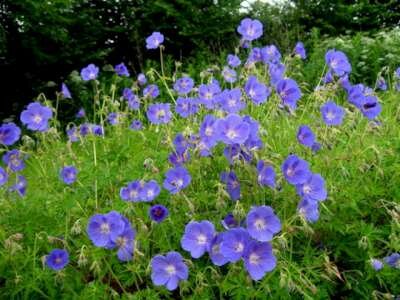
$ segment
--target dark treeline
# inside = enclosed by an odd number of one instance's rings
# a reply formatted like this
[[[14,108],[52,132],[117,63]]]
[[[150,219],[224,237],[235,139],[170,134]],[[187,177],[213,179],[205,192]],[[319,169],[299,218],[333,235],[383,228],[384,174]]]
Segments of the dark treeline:
[[[101,65],[109,63],[114,65],[123,61],[135,72],[139,72],[147,59],[157,59],[158,53],[145,51],[145,38],[154,31],[161,31],[166,37],[165,44],[173,58],[181,60],[196,54],[212,52],[217,53],[225,49],[231,49],[237,43],[236,26],[244,16],[259,18],[265,25],[265,33],[261,42],[266,44],[275,43],[284,51],[291,49],[296,41],[306,39],[312,28],[316,27],[321,34],[333,35],[363,31],[374,31],[398,25],[400,18],[400,3],[396,0],[391,1],[301,0],[287,1],[278,6],[273,6],[259,2],[253,3],[250,9],[241,9],[244,0],[45,0],[1,0],[0,5],[0,58],[1,118],[17,112],[40,91],[51,92],[58,90],[61,82],[73,70],[78,69],[92,62]]]

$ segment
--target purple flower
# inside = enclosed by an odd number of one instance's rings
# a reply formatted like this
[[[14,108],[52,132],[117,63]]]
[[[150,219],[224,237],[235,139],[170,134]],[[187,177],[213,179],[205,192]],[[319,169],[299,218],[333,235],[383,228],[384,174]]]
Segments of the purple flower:
[[[291,184],[295,185],[304,183],[308,180],[311,175],[308,164],[305,160],[301,159],[295,155],[294,156],[293,154],[288,156],[282,165],[282,173],[283,173],[286,180]]]
[[[66,84],[64,83],[62,83],[61,88],[61,93],[63,98],[67,99],[71,99],[72,97],[70,92]]]
[[[316,222],[319,218],[319,206],[317,201],[312,201],[305,199],[303,199],[299,204],[297,209],[300,215],[302,215],[307,221],[312,223]]]
[[[154,200],[160,193],[161,190],[158,184],[155,180],[150,180],[149,182],[145,183],[141,189],[140,188],[139,194],[140,200],[146,202],[150,202]]]
[[[323,106],[322,105],[320,110],[325,124],[330,125],[337,126],[342,124],[345,112],[343,108],[342,107],[337,105],[332,101],[328,101]]]
[[[188,140],[187,140],[183,134],[179,133],[174,137],[173,144],[177,153],[184,153],[188,149],[190,145]]]
[[[258,20],[255,19],[253,20],[249,18],[246,18],[242,20],[240,24],[237,28],[237,32],[241,35],[243,40],[250,41],[252,41],[259,38],[263,33],[263,27],[262,23]]]
[[[172,114],[170,110],[170,104],[168,103],[156,103],[150,105],[147,111],[147,116],[150,122],[154,124],[164,124],[169,123],[172,117]]]
[[[89,64],[89,65],[81,70],[81,76],[84,81],[88,81],[93,80],[97,78],[99,72],[99,68],[93,64]]]
[[[24,158],[22,154],[19,150],[15,149],[8,151],[4,154],[2,158],[4,163],[8,166],[7,167],[11,169],[11,171],[16,172],[23,170],[25,167]]]
[[[138,74],[137,80],[139,85],[143,85],[147,83],[147,79],[145,75],[143,73],[139,73],[141,74]]]
[[[392,253],[392,254],[384,258],[384,262],[391,267],[400,269],[400,254],[398,253]]]
[[[346,55],[341,51],[337,51],[334,49],[332,49],[326,52],[325,59],[326,63],[330,69],[331,70],[338,76],[340,77],[351,72],[351,66]]]
[[[395,71],[395,78],[400,79],[400,67],[398,67]]]
[[[109,124],[113,125],[117,125],[119,122],[120,115],[119,114],[115,112],[111,112],[107,117],[107,122],[108,120]]]
[[[383,262],[381,260],[377,259],[371,259],[370,263],[372,267],[375,271],[378,271],[382,269],[383,267]]]
[[[288,106],[289,108],[293,110],[297,108],[297,102],[301,97],[301,92],[296,82],[292,79],[288,78],[289,79],[284,79],[278,82],[276,88],[276,90],[280,97],[284,105]]]
[[[237,227],[238,226],[238,222],[235,218],[232,213],[228,213],[221,222],[222,226],[227,230],[231,228]]]
[[[216,121],[215,127],[218,133],[219,139],[224,143],[228,145],[237,144],[242,144],[246,141],[248,137],[250,132],[250,128],[249,124],[244,121],[239,115],[231,114],[224,118],[225,119],[220,119]]]
[[[234,68],[240,66],[241,62],[238,56],[237,55],[229,54],[227,57],[227,64],[232,67]]]
[[[294,54],[298,56],[302,59],[306,59],[306,51],[303,43],[302,42],[298,42],[295,47],[293,51],[294,51]]]
[[[270,206],[266,206],[256,206],[251,209],[247,216],[246,221],[247,230],[251,237],[259,241],[265,242],[272,240],[274,234],[278,233],[281,229],[281,224],[279,218],[275,214],[273,210]]]
[[[275,45],[271,45],[263,48],[261,50],[262,59],[265,64],[272,63],[274,64],[279,63],[279,62],[281,58],[281,54],[278,49]]]
[[[130,126],[130,129],[135,130],[141,130],[142,128],[142,122],[139,120],[133,120]]]
[[[174,90],[180,95],[185,95],[189,93],[193,88],[194,86],[194,82],[192,78],[186,76],[178,79],[177,79],[174,85]]]
[[[237,78],[237,74],[235,70],[228,68],[230,67],[225,66],[222,71],[222,75],[225,81],[229,83],[233,83],[236,82]]]
[[[383,77],[379,77],[377,80],[376,85],[377,89],[384,91],[386,91],[388,87],[386,82],[384,78]]]
[[[152,220],[158,223],[162,222],[167,216],[168,218],[169,213],[168,209],[165,206],[157,204],[157,205],[152,206],[149,210],[149,215]]]
[[[152,272],[151,277],[154,285],[159,286],[163,285],[170,291],[174,290],[178,287],[179,281],[183,280],[187,280],[188,276],[188,267],[184,262],[182,256],[177,252],[171,251],[166,254],[166,256],[158,255],[152,258],[151,263]]]
[[[86,116],[85,111],[83,108],[80,108],[76,115],[77,118],[84,118]]]
[[[93,134],[99,136],[103,136],[104,134],[104,130],[103,126],[95,124],[93,125],[92,126],[92,130]]]
[[[324,201],[327,197],[327,191],[325,187],[325,181],[321,175],[319,174],[312,174],[307,180],[307,181],[302,184],[296,185],[296,189],[298,194],[304,199],[311,201]]]
[[[240,228],[234,228],[230,229],[224,233],[220,247],[220,251],[223,256],[230,262],[235,262],[241,259],[245,249],[250,240],[250,237],[247,231],[243,228],[239,227]]]
[[[30,130],[43,132],[48,129],[48,123],[49,119],[51,119],[53,114],[51,109],[47,106],[43,106],[38,102],[33,102],[28,105],[26,110],[23,111],[20,116],[20,119]]]
[[[184,234],[181,240],[181,247],[185,250],[189,252],[193,258],[199,258],[208,250],[212,240],[215,234],[215,230],[214,225],[210,222],[206,220],[200,222],[192,221],[186,225]]]
[[[147,86],[143,89],[143,97],[147,98],[151,98],[153,99],[159,96],[159,90],[158,86],[154,84],[151,84]]]
[[[268,186],[272,188],[276,187],[275,186],[275,177],[276,175],[273,167],[267,164],[262,160],[259,160],[257,164],[257,168],[258,176],[257,178],[259,185],[264,186]]]
[[[362,114],[370,120],[372,120],[376,118],[380,113],[382,108],[378,101],[377,97],[373,96],[367,96],[363,98],[363,101],[361,106],[361,110]]]
[[[66,166],[60,170],[60,177],[64,182],[65,183],[69,185],[73,184],[76,180],[78,171],[77,170],[74,166]]]
[[[262,56],[261,49],[257,47],[254,47],[249,54],[249,56],[246,62],[246,65],[257,63],[262,61]]]
[[[167,171],[163,185],[163,187],[167,190],[172,194],[176,194],[177,193],[188,186],[191,181],[191,177],[188,171],[183,167],[177,167]]]
[[[222,92],[219,96],[219,100],[218,102],[221,107],[225,112],[230,113],[237,113],[243,109],[244,109],[246,105],[241,99],[242,94],[239,88],[235,88],[230,90],[227,89]]]
[[[250,97],[254,104],[258,105],[265,102],[270,94],[270,90],[267,88],[265,84],[258,82],[257,78],[254,76],[249,76],[249,78],[244,87],[246,94]]]
[[[164,35],[159,32],[153,32],[150,36],[146,38],[146,48],[149,49],[157,49],[164,41]]]
[[[307,125],[303,125],[299,127],[297,134],[297,139],[299,143],[305,146],[310,148],[314,145],[315,141],[315,136],[310,127],[306,126]]]
[[[173,151],[168,157],[168,161],[175,167],[180,166],[190,160],[190,155],[189,151],[185,151],[181,152],[177,151]]]
[[[120,76],[124,76],[129,77],[130,75],[130,74],[127,68],[123,62],[119,64],[114,67],[115,72]]]
[[[217,143],[218,137],[217,130],[215,126],[216,122],[215,116],[211,115],[206,115],[200,127],[199,133],[200,135],[201,140],[209,147],[213,147]]]
[[[142,184],[140,181],[136,180],[136,181],[129,182],[127,186],[121,188],[120,191],[120,196],[122,200],[132,202],[136,202],[141,200],[140,195],[142,188]]]
[[[8,180],[8,175],[6,171],[1,167],[0,168],[0,186],[3,186]]]
[[[112,240],[114,240],[121,234],[122,234],[125,228],[125,224],[124,221],[119,213],[115,211],[112,211],[106,214],[96,214],[90,218],[87,227],[87,232],[91,241],[92,241],[95,246],[100,247],[104,247],[113,248],[109,247]]]
[[[25,177],[21,175],[18,175],[17,178],[17,183],[10,187],[10,191],[16,191],[21,197],[25,196],[26,193],[27,181]]]
[[[120,215],[119,216],[123,223],[123,229],[117,234],[111,234],[109,243],[105,247],[109,249],[112,249],[116,247],[118,248],[117,255],[118,259],[123,262],[132,260],[134,251],[134,241],[136,233],[129,222],[128,219]]]
[[[205,107],[209,109],[213,109],[216,100],[217,94],[218,96],[221,91],[220,86],[215,83],[211,83],[207,85],[204,84],[200,85],[198,90],[199,98],[200,103],[204,105]]]
[[[236,175],[233,171],[229,171],[231,172],[222,172],[220,178],[222,182],[226,184],[226,189],[231,199],[234,201],[238,200],[240,197],[240,183]]]
[[[214,237],[211,242],[208,250],[210,258],[213,264],[217,266],[221,266],[229,262],[227,258],[221,253],[221,244],[223,240],[223,237],[225,233],[219,233],[214,236]]]
[[[270,80],[273,86],[274,84],[274,87],[277,83],[284,79],[284,74],[286,69],[285,67],[282,63],[272,64],[273,63],[269,64],[269,70]]]
[[[46,266],[53,270],[58,271],[64,268],[69,262],[69,255],[67,251],[63,249],[53,249],[46,257]]]
[[[20,128],[18,126],[11,122],[12,123],[6,123],[1,125],[0,128],[0,144],[7,145],[5,146],[10,146],[17,142],[20,138],[21,132]]]
[[[182,118],[186,118],[192,115],[197,113],[199,108],[198,106],[197,99],[193,98],[186,98],[178,97],[176,101],[176,105],[175,109],[176,113],[182,117]]]
[[[271,271],[275,268],[277,263],[276,258],[273,253],[271,244],[267,242],[260,242],[252,240],[247,245],[243,255],[244,265],[250,276],[254,280],[259,280],[263,278],[267,272]]]

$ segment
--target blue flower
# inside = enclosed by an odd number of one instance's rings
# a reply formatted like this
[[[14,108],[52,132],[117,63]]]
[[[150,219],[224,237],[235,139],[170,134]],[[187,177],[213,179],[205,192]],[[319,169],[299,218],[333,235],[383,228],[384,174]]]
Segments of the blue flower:
[[[77,170],[74,166],[66,166],[60,170],[60,177],[64,182],[65,183],[69,185],[73,184],[76,180],[78,171]]]
[[[181,247],[185,250],[189,252],[193,258],[199,258],[208,250],[211,243],[215,234],[215,229],[213,224],[206,220],[200,222],[192,221],[186,225],[184,234],[181,240]]]
[[[296,186],[297,193],[304,199],[311,201],[324,201],[327,197],[327,191],[325,187],[325,181],[321,175],[319,174],[312,174],[304,183],[297,185]]]
[[[301,159],[295,155],[289,155],[286,159],[282,165],[282,171],[286,180],[291,184],[295,185],[304,183],[310,178],[311,174],[308,163],[304,160]]]
[[[116,73],[120,76],[124,76],[129,77],[130,75],[130,74],[127,68],[123,62],[119,64],[114,67]]]
[[[234,68],[240,66],[241,62],[238,56],[237,55],[229,54],[227,57],[227,64],[232,67]]]
[[[17,142],[20,138],[21,132],[20,128],[18,126],[11,122],[12,123],[6,123],[1,125],[0,128],[0,144],[7,145],[5,146],[10,146]]]
[[[158,255],[152,258],[151,263],[151,270],[152,268],[151,278],[155,286],[159,286],[164,285],[169,291],[175,290],[178,286],[179,282],[183,280],[187,280],[188,276],[188,267],[184,262],[182,256],[177,252],[171,251],[166,254],[166,256]]]
[[[281,224],[279,218],[275,214],[273,210],[270,206],[266,206],[256,206],[251,209],[246,218],[246,224],[247,230],[251,237],[259,241],[265,242],[272,240],[273,236],[281,230]]]
[[[84,81],[88,81],[93,80],[97,78],[99,72],[99,68],[93,64],[89,64],[89,65],[81,70],[81,77]]]
[[[189,93],[193,88],[194,86],[194,82],[192,78],[186,76],[178,79],[177,79],[174,85],[174,90],[180,95],[185,95]]]
[[[315,134],[312,132],[311,128],[305,125],[301,125],[298,130],[297,135],[297,139],[299,143],[307,147],[311,148],[315,143]]]
[[[295,47],[293,53],[294,51],[294,54],[298,56],[302,59],[306,59],[306,50],[303,43],[302,42],[298,42]]]
[[[260,242],[252,240],[247,245],[243,255],[244,265],[250,276],[254,280],[259,280],[263,278],[267,272],[271,271],[276,267],[277,261],[272,251],[272,247],[270,243],[266,242]]]
[[[322,106],[321,107],[321,113],[325,124],[330,125],[337,126],[342,124],[345,112],[343,108],[342,107],[337,105],[332,101],[328,101]]]
[[[168,170],[166,174],[165,175],[165,179],[163,184],[164,188],[170,192],[171,194],[175,194],[177,193],[188,186],[191,181],[191,177],[188,171],[183,167],[176,167],[176,168]]]
[[[67,99],[71,99],[72,97],[70,92],[66,84],[64,83],[62,83],[61,88],[61,93],[63,97],[63,98]]]
[[[283,79],[278,82],[276,88],[276,90],[280,97],[284,105],[288,106],[291,109],[295,110],[297,107],[297,102],[301,97],[301,93],[300,89],[297,84],[293,79],[287,78],[289,79]]]
[[[47,268],[48,267],[53,270],[58,271],[59,271],[64,268],[69,262],[69,255],[67,251],[63,249],[53,249],[46,257],[45,261],[46,261]]]
[[[336,75],[340,77],[351,72],[351,66],[346,55],[341,51],[337,51],[334,49],[332,49],[326,52],[325,59],[327,65],[328,65],[329,69],[333,71]]]
[[[22,111],[20,118],[21,122],[27,126],[30,130],[43,132],[48,129],[48,122],[52,117],[53,114],[51,109],[49,107],[41,105],[39,102],[33,102],[28,105],[26,110]]]
[[[150,36],[146,38],[146,48],[149,49],[157,49],[164,41],[164,35],[159,32],[153,32]]]
[[[237,32],[241,35],[243,40],[250,41],[252,41],[259,38],[263,33],[263,27],[262,23],[258,20],[254,19],[246,18],[241,21],[241,22],[237,29]]]
[[[170,110],[170,104],[168,103],[154,103],[156,104],[151,104],[148,108],[147,113],[146,113],[148,118],[151,123],[156,124],[164,124],[169,123],[172,117],[172,114]]]

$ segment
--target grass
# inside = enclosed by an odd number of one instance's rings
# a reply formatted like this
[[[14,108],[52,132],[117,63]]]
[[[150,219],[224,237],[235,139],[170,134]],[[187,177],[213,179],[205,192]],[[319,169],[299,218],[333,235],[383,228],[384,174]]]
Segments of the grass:
[[[146,124],[142,131],[132,131],[126,118],[119,126],[106,126],[104,138],[89,136],[76,143],[67,143],[60,129],[53,129],[32,139],[25,139],[19,148],[29,155],[26,169],[22,172],[28,182],[27,195],[23,199],[3,188],[0,193],[0,298],[33,299],[107,299],[111,298],[138,299],[182,298],[189,299],[316,299],[340,298],[347,299],[390,299],[391,295],[400,294],[399,270],[386,267],[378,273],[371,268],[369,261],[372,257],[381,258],[393,252],[400,251],[400,126],[399,94],[393,91],[378,94],[383,107],[379,126],[365,118],[345,101],[344,95],[333,91],[315,92],[303,85],[304,95],[295,114],[291,115],[278,108],[279,100],[274,94],[265,105],[257,107],[249,103],[243,114],[249,114],[260,123],[260,133],[266,147],[254,154],[256,158],[269,161],[278,173],[278,190],[258,187],[254,160],[250,165],[237,161],[233,167],[241,182],[242,196],[240,201],[234,202],[229,199],[219,178],[221,172],[229,170],[229,164],[222,154],[223,148],[220,144],[214,151],[213,157],[201,158],[194,152],[187,167],[193,179],[188,188],[176,195],[170,195],[165,189],[154,202],[168,206],[171,215],[161,224],[152,223],[148,216],[149,203],[126,203],[119,198],[119,189],[134,179],[156,179],[161,185],[164,173],[169,169],[168,155],[172,149],[171,141],[178,132],[197,132],[205,111],[189,119],[174,118],[172,124],[157,126]],[[257,283],[250,280],[241,262],[220,267],[214,266],[206,255],[199,259],[192,259],[179,245],[186,224],[192,220],[211,220],[219,231],[223,230],[220,220],[231,211],[238,218],[244,218],[251,205],[272,205],[282,222],[282,231],[273,240],[273,248],[278,260],[277,268]],[[295,212],[299,199],[294,188],[284,181],[279,168],[289,153],[295,153],[310,163],[312,171],[325,177],[329,196],[320,209],[320,219],[314,224],[307,223]],[[115,251],[97,248],[91,242],[86,233],[87,220],[95,213],[105,213],[115,209],[129,219],[137,231],[134,260],[125,264],[118,261]],[[180,288],[173,292],[153,285],[150,278],[150,259],[157,254],[162,254],[175,249],[183,254],[190,271],[189,280],[181,283]],[[327,127],[320,118],[319,107],[330,97],[347,108],[343,125],[339,127]],[[44,266],[43,259],[54,248],[66,248],[70,254],[71,263],[63,270],[55,273]],[[316,155],[296,141],[297,128],[305,123],[312,128],[323,147]],[[79,170],[78,181],[71,186],[66,185],[59,179],[59,170],[66,165],[75,165]],[[103,86],[99,97],[113,106],[115,89]]]

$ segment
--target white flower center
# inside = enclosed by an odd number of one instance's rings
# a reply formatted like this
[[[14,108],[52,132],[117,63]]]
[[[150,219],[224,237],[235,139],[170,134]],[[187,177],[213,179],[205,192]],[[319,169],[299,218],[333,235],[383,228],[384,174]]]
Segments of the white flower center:
[[[331,121],[335,118],[335,114],[332,112],[330,111],[326,114],[326,118]]]
[[[255,226],[257,230],[263,230],[266,226],[265,220],[258,218],[260,219],[256,219],[254,223]]]
[[[226,135],[229,139],[233,139],[237,137],[237,135],[236,131],[231,129],[232,130],[228,130],[228,133],[227,131]]]
[[[43,119],[42,116],[37,114],[38,115],[34,115],[33,119],[34,123],[39,124],[42,120]]]
[[[257,254],[253,253],[249,256],[249,262],[254,265],[258,265],[259,263],[260,258]]]
[[[100,230],[102,234],[108,234],[110,231],[110,227],[108,223],[102,223],[100,227]]]
[[[210,136],[214,133],[213,132],[212,126],[211,128],[210,126],[206,128],[205,133],[206,136]]]
[[[200,234],[197,238],[197,242],[199,245],[203,245],[206,244],[207,240],[207,238],[204,234]]]
[[[235,247],[235,252],[242,252],[244,250],[244,246],[243,243],[239,242]]]
[[[167,266],[165,270],[166,270],[166,272],[170,275],[174,275],[176,274],[176,270],[175,266],[170,264],[170,265]]]
[[[303,187],[303,191],[305,194],[309,194],[312,190],[310,186],[308,185],[304,185]]]

